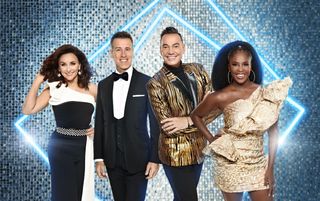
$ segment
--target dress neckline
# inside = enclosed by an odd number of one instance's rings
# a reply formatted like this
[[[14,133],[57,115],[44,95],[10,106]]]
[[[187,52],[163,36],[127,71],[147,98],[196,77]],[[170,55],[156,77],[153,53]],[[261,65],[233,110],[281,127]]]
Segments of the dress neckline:
[[[253,96],[255,94],[259,91],[260,91],[261,87],[260,84],[247,98],[240,98],[228,104],[224,107],[222,111],[225,111],[226,108],[230,107],[230,106],[235,104],[236,103],[240,101],[246,101],[250,100]]]
[[[92,95],[88,93],[84,93],[71,88],[65,86],[67,85],[63,84],[58,88],[56,88],[56,82],[53,82],[49,83],[48,81],[48,84],[50,88],[50,93],[51,99],[50,97],[49,103],[52,105],[58,105],[63,103],[72,101],[79,102],[87,102],[91,104],[95,107],[95,97]]]
[[[80,92],[76,90],[69,87],[64,86],[65,88],[77,93],[82,94],[80,95],[85,95],[89,96],[95,100],[94,96],[88,93],[86,93]]]

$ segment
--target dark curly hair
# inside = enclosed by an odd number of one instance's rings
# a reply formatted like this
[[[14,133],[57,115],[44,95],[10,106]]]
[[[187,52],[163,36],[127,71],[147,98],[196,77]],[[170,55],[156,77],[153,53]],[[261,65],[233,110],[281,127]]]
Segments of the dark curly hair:
[[[251,60],[251,64],[252,70],[255,74],[255,77],[254,82],[258,84],[262,84],[263,72],[261,62],[257,53],[253,47],[248,43],[243,41],[236,41],[229,43],[222,47],[218,53],[215,59],[215,61],[213,67],[211,76],[213,88],[216,90],[219,90],[224,88],[229,85],[228,78],[228,67],[229,57],[231,57],[236,51],[240,50],[250,53],[248,54],[252,57]],[[249,79],[253,81],[253,74],[250,74]]]
[[[58,81],[60,82],[57,86],[58,89],[62,84],[67,84],[63,76],[58,76],[59,72],[58,67],[59,67],[58,62],[60,58],[63,54],[72,53],[77,57],[81,65],[81,70],[80,68],[81,73],[78,77],[78,85],[79,87],[88,89],[89,81],[92,75],[91,68],[89,63],[85,55],[81,50],[74,46],[69,44],[66,44],[59,47],[50,55],[45,59],[42,65],[40,70],[40,74],[44,76],[44,81],[48,80],[49,82]]]

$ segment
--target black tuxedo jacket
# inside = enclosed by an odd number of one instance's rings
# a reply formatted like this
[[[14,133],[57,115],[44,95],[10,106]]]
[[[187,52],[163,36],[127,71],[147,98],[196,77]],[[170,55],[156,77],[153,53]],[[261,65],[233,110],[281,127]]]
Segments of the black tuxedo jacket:
[[[146,84],[150,78],[150,77],[133,69],[133,72],[129,88],[125,108],[124,118],[125,130],[123,138],[124,148],[124,154],[127,170],[132,173],[145,170],[147,163],[150,162],[160,163],[158,156],[158,148],[159,126],[155,118],[150,105],[146,88]],[[112,96],[113,86],[113,76],[112,74],[98,83],[98,90],[95,121],[94,154],[94,159],[103,159],[107,168],[115,168],[116,158],[116,138],[115,125],[113,111],[113,100]],[[150,135],[148,134],[147,119],[149,115],[149,121]]]

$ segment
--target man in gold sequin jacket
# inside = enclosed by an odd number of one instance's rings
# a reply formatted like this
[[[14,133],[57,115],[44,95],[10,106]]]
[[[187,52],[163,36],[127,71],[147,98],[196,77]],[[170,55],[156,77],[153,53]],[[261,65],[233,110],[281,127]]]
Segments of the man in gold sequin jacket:
[[[161,127],[159,142],[159,157],[162,163],[166,175],[172,188],[174,196],[174,200],[183,200],[194,201],[198,200],[196,188],[199,180],[203,162],[203,157],[202,150],[206,144],[206,140],[194,125],[189,115],[192,111],[202,100],[207,92],[211,92],[211,83],[207,73],[201,64],[191,63],[185,64],[181,62],[182,56],[184,54],[185,48],[181,34],[173,27],[168,27],[161,32],[160,47],[160,52],[164,61],[163,67],[159,70],[147,84],[147,88],[153,111]],[[221,111],[216,111],[208,116],[204,121],[208,122],[218,115]]]

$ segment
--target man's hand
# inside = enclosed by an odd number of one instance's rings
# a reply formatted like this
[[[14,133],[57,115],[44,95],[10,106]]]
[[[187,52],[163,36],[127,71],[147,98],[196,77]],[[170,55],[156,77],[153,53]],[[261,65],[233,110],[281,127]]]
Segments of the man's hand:
[[[148,162],[146,169],[145,175],[146,177],[146,179],[151,179],[156,176],[157,173],[159,169],[159,164],[151,162]]]
[[[99,178],[107,178],[106,169],[105,165],[103,161],[99,161],[95,163],[96,167],[96,171]]]
[[[174,117],[172,118],[168,118],[161,121],[162,126],[160,127],[168,134],[172,134],[180,130],[187,128],[189,125],[188,126],[188,121],[187,117]]]

